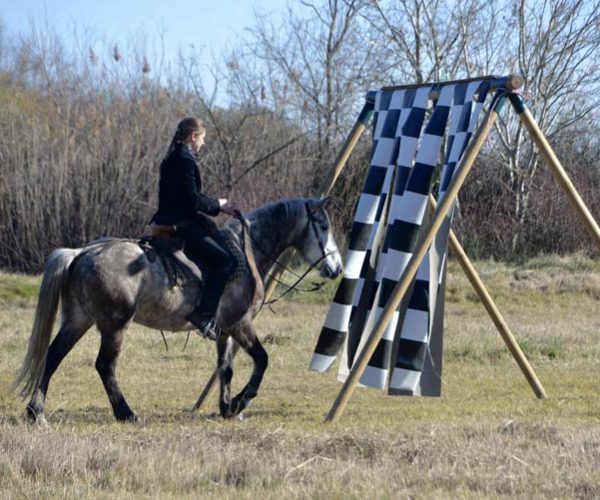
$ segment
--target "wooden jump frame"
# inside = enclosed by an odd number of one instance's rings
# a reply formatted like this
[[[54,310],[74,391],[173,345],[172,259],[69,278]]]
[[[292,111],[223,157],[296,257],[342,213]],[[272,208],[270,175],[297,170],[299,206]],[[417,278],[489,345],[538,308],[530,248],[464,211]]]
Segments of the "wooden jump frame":
[[[416,275],[419,266],[455,200],[500,111],[508,98],[540,152],[550,167],[552,173],[589,233],[600,247],[600,229],[527,108],[523,98],[516,92],[522,85],[523,79],[515,74],[504,78],[490,77],[384,88],[383,90],[395,90],[415,88],[431,85],[430,97],[435,99],[440,88],[446,85],[485,80],[490,80],[491,90],[506,89],[492,104],[468,145],[440,204],[436,206],[435,200],[430,195],[430,201],[435,210],[425,232],[394,289],[390,298],[344,383],[324,422],[334,422],[338,420],[346,407],[366,366],[392,317]],[[474,267],[451,230],[449,241],[450,247],[508,348],[538,399],[548,396]],[[370,123],[374,108],[374,92],[369,92],[362,110],[318,193],[321,198],[329,194],[361,135]],[[193,408],[195,410],[202,408],[216,387],[218,371],[216,368]],[[272,270],[271,277],[265,285],[266,297],[270,296],[276,286],[276,279],[284,270]],[[280,259],[285,264],[291,260],[293,252],[289,252]]]

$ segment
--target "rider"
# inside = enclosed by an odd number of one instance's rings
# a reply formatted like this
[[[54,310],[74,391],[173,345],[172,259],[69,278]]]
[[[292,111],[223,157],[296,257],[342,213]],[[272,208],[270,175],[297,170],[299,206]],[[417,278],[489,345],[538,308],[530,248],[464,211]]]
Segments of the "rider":
[[[216,224],[209,216],[215,216],[222,212],[232,216],[239,211],[238,207],[226,199],[214,199],[202,193],[202,184],[199,170],[195,160],[204,143],[206,129],[202,121],[194,117],[187,117],[180,122],[175,133],[166,156],[160,165],[159,200],[158,209],[151,222],[157,225],[168,225],[176,227],[175,236],[185,241],[186,250],[196,262],[202,262],[203,275],[205,282],[201,301],[186,318],[198,328],[201,334],[213,340],[217,338],[220,332],[215,320],[218,303],[228,280],[235,271],[236,261],[219,236]]]

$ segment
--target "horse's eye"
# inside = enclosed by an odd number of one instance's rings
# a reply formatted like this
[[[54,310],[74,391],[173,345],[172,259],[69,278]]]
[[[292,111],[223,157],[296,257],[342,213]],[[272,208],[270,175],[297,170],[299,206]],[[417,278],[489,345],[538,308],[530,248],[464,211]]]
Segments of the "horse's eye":
[[[328,229],[328,225],[326,224],[322,224],[321,227],[322,231],[326,232]]]

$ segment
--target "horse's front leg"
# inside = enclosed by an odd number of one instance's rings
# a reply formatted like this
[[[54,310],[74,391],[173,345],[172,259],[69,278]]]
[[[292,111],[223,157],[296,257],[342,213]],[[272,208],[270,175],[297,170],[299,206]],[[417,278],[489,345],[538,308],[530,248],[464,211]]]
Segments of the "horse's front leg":
[[[231,382],[233,375],[233,367],[234,343],[232,338],[228,333],[224,332],[217,338],[217,353],[218,357],[217,361],[220,385],[220,396],[219,401],[220,413],[224,418],[228,418],[232,416],[231,411]]]
[[[256,335],[253,325],[248,321],[243,324],[241,328],[236,329],[234,336],[236,342],[240,344],[253,360],[254,364],[254,368],[251,376],[245,387],[232,399],[229,409],[230,417],[240,414],[248,405],[251,399],[256,397],[265,372],[268,366],[268,355]]]

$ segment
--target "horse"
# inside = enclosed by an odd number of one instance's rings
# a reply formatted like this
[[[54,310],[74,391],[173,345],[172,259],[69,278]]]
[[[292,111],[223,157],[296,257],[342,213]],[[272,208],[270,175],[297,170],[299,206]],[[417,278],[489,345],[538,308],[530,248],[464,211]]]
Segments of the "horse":
[[[188,331],[195,328],[185,318],[194,308],[201,285],[198,279],[193,286],[174,286],[162,259],[150,258],[137,241],[113,238],[95,240],[82,248],[59,248],[49,256],[42,279],[32,331],[22,368],[14,383],[24,398],[30,397],[25,416],[32,422],[47,424],[44,407],[50,379],[64,358],[94,323],[102,336],[95,366],[105,389],[117,421],[139,421],[138,416],[132,411],[118,385],[115,372],[127,329],[132,322],[156,329],[171,331]],[[229,234],[234,244],[245,250],[247,266],[245,272],[236,272],[226,286],[219,303],[216,319],[222,333],[216,341],[218,370],[220,382],[220,414],[225,418],[231,418],[241,413],[256,396],[268,364],[268,355],[257,336],[252,322],[262,305],[264,294],[263,281],[279,256],[290,247],[295,248],[307,263],[316,263],[322,278],[335,279],[342,271],[341,257],[332,233],[330,219],[325,209],[326,199],[302,199],[275,201],[248,213],[242,220],[230,219],[223,229]],[[232,400],[229,387],[233,376],[232,359],[233,341],[243,348],[254,362],[253,372],[244,388]],[[61,318],[58,332],[50,345],[52,329],[61,300]],[[189,261],[195,272],[201,277],[201,271]]]

